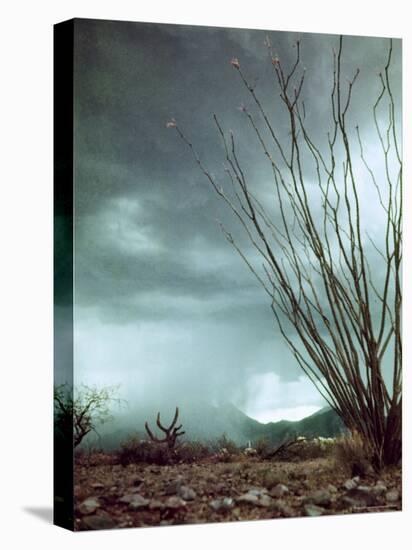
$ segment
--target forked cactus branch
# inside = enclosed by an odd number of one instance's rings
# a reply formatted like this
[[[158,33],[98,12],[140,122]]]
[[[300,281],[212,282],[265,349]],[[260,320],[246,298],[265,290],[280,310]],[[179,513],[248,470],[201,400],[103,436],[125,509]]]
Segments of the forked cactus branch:
[[[147,420],[145,423],[145,428],[151,440],[158,443],[166,443],[169,449],[173,449],[176,443],[177,438],[185,433],[185,431],[180,431],[183,425],[175,426],[177,422],[179,411],[178,407],[176,407],[175,415],[169,427],[163,426],[160,419],[160,411],[157,415],[156,423],[159,429],[165,433],[165,437],[162,439],[154,435],[149,426]]]

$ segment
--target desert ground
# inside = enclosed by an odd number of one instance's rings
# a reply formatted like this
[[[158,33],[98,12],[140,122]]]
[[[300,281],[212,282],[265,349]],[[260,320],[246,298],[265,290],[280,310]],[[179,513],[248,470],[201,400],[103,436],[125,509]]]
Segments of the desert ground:
[[[393,467],[377,473],[370,468],[362,469],[355,476],[356,468],[348,469],[332,456],[297,459],[264,459],[239,453],[233,456],[227,453],[210,456],[192,461],[167,464],[122,463],[115,454],[97,452],[77,457],[75,468],[75,530],[85,530],[158,526],[310,516],[322,516],[334,514],[369,513],[401,510],[401,467]]]

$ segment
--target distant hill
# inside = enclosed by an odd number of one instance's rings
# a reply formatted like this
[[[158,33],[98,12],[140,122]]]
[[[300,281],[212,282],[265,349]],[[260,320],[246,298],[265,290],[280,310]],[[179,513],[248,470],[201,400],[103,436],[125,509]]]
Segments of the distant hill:
[[[186,439],[208,441],[216,439],[224,434],[239,445],[246,445],[249,440],[252,444],[260,439],[265,438],[273,445],[279,444],[286,439],[296,436],[317,437],[333,437],[344,431],[344,426],[341,420],[333,410],[327,407],[299,421],[285,421],[262,423],[248,416],[233,405],[228,403],[219,406],[215,406],[205,403],[199,403],[195,406],[186,404],[180,407],[181,413],[178,421],[183,424]],[[145,438],[144,421],[148,420],[151,427],[155,429],[155,412],[151,411],[136,410],[115,418],[100,430],[100,437],[93,442],[91,438],[86,443],[109,449],[117,448],[132,435]],[[171,415],[170,410],[166,410],[162,418],[166,424],[170,421]]]
[[[220,407],[220,411],[223,415],[231,429],[227,430],[226,434],[240,444],[246,444],[249,439],[252,443],[262,438],[266,438],[273,444],[279,443],[287,438],[296,436],[317,437],[315,436],[329,437],[333,437],[339,434],[344,430],[344,426],[340,418],[332,409],[328,408],[323,409],[299,421],[288,421],[284,420],[276,422],[261,423],[249,417],[234,406],[229,404]]]

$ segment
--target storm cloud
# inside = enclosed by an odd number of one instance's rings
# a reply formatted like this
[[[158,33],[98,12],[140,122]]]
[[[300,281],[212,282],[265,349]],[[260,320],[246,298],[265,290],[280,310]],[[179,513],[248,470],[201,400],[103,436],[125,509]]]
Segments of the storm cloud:
[[[166,122],[174,117],[195,145],[204,163],[217,178],[223,177],[224,150],[211,116],[216,113],[225,129],[232,130],[237,139],[240,158],[256,188],[271,202],[271,171],[238,106],[250,106],[250,98],[229,61],[237,56],[281,135],[287,140],[287,123],[273,77],[273,71],[264,42],[268,35],[279,58],[289,67],[294,61],[296,40],[301,39],[302,63],[306,69],[305,96],[307,123],[317,140],[325,142],[328,128],[332,77],[332,51],[338,44],[337,36],[106,21],[79,20],[75,24],[75,317],[74,344],[75,380],[97,385],[119,384],[127,400],[152,401],[186,398],[231,401],[257,418],[277,419],[280,414],[294,419],[324,405],[322,398],[305,378],[280,335],[262,288],[222,234],[218,221],[223,222],[250,254],[250,248],[226,205],[217,197],[175,131],[166,128]],[[370,149],[375,145],[367,140],[372,131],[370,111],[380,89],[377,74],[386,62],[388,40],[379,38],[345,37],[343,70],[349,79],[358,66],[361,70],[354,95],[352,122],[360,125]],[[395,83],[394,94],[400,95],[400,42],[395,41],[393,74]],[[370,212],[370,232],[380,234],[380,223]]]

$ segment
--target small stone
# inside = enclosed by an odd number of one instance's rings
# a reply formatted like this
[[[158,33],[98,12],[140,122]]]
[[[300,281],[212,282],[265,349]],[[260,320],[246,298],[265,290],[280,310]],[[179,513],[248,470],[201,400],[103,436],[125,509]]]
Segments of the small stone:
[[[226,497],[222,499],[216,499],[210,502],[209,505],[214,511],[218,512],[231,509],[234,507],[234,499],[229,497]]]
[[[236,499],[238,503],[246,503],[250,504],[257,505],[259,499],[258,496],[255,495],[250,493],[246,493],[240,496]]]
[[[266,490],[256,488],[252,488],[246,493],[242,495],[236,499],[238,503],[245,503],[262,507],[269,507],[272,503],[271,497],[267,494]]]
[[[379,496],[382,495],[387,492],[387,488],[382,482],[378,482],[372,489],[372,490],[375,494]]]
[[[119,498],[118,501],[120,502],[129,504],[133,499],[135,495],[130,493],[130,494],[128,493]]]
[[[284,500],[279,499],[273,503],[272,508],[276,510],[284,517],[291,517],[295,514],[294,513],[293,509],[289,506],[287,504]]]
[[[338,490],[337,489],[334,485],[330,484],[327,486],[327,490],[331,493],[337,493]]]
[[[347,496],[343,496],[340,500],[341,506],[342,504],[344,508],[350,507],[348,508],[354,508],[359,507],[360,504],[359,501],[353,498]]]
[[[197,495],[195,491],[191,488],[184,485],[180,486],[177,492],[177,495],[181,497],[183,500],[187,501],[191,501],[195,499]]]
[[[343,501],[352,506],[359,507],[363,507],[372,506],[376,504],[376,495],[370,487],[364,486],[359,486],[350,490],[343,498],[347,500]]]
[[[96,530],[111,529],[116,527],[116,523],[113,519],[108,513],[102,511],[95,515],[90,515],[83,518],[83,523],[85,527],[89,530]]]
[[[349,479],[345,481],[343,485],[344,488],[349,491],[355,489],[357,486],[357,482],[353,479]]]
[[[271,497],[269,495],[265,494],[264,494],[259,498],[258,505],[258,506],[263,507],[270,507],[272,503],[273,502]]]
[[[251,487],[248,491],[248,493],[256,496],[259,497],[265,494],[267,494],[267,489],[265,488],[255,487]]]
[[[104,489],[104,484],[97,482],[94,483],[92,483],[91,486],[93,489]]]
[[[230,508],[232,508],[234,505],[234,499],[230,497],[224,497],[222,501],[222,506],[227,509]]]
[[[165,507],[171,509],[177,509],[182,508],[186,506],[186,502],[181,498],[177,496],[172,496],[167,499],[165,503]]]
[[[277,485],[281,483],[284,478],[284,476],[282,476],[280,472],[272,470],[266,470],[262,478],[262,484],[269,490],[273,488]]]
[[[271,497],[280,498],[284,496],[289,493],[289,490],[287,486],[283,484],[277,484],[270,492]]]
[[[79,512],[83,515],[87,515],[92,514],[100,507],[100,503],[97,498],[91,497],[92,498],[88,498],[81,503],[79,507]]]
[[[372,487],[364,485],[358,485],[357,488],[359,491],[369,493],[372,491]]]
[[[314,517],[321,516],[325,512],[324,508],[314,504],[307,504],[305,505],[304,506],[304,514],[309,517]]]
[[[395,503],[400,499],[400,495],[399,491],[395,489],[392,489],[387,492],[385,497],[387,502],[390,503]]]
[[[209,505],[214,511],[220,511],[221,507],[221,502],[223,502],[219,499],[215,499],[210,502]]]
[[[182,479],[178,479],[168,484],[165,489],[164,492],[165,495],[176,495],[183,484],[183,483]]]
[[[330,506],[331,502],[331,496],[329,492],[325,490],[318,490],[308,497],[310,503],[321,506]]]
[[[157,500],[153,499],[155,500],[151,500],[148,507],[151,510],[160,510],[164,509],[165,506],[161,501]]]
[[[129,508],[134,509],[138,509],[143,508],[148,506],[150,501],[139,494],[134,494],[132,499],[130,500],[129,504]]]

